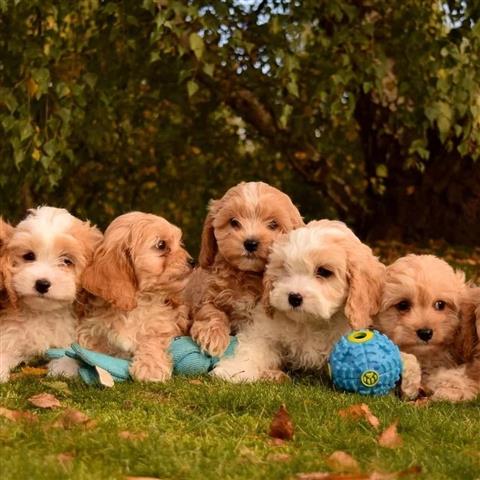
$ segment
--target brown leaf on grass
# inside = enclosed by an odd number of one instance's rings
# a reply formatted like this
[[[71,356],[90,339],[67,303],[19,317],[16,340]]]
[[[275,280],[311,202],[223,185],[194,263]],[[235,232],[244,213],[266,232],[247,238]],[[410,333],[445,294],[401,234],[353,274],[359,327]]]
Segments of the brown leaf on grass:
[[[8,409],[0,406],[0,416],[4,417],[11,421],[15,422],[23,420],[33,422],[39,420],[36,414],[32,412],[27,412],[15,410]]]
[[[70,467],[75,457],[75,454],[67,452],[63,452],[56,455],[56,457],[60,465],[66,470]]]
[[[364,403],[360,404],[356,404],[341,410],[338,412],[341,417],[346,418],[355,419],[355,420],[364,418],[376,429],[381,425],[378,419],[371,411],[368,405]]]
[[[145,432],[138,432],[122,431],[118,433],[118,436],[123,439],[130,440],[143,440],[147,438],[148,434]]]
[[[392,449],[400,447],[403,443],[403,439],[401,437],[398,433],[397,429],[398,421],[395,421],[380,434],[378,441],[379,445],[386,448],[392,448]]]
[[[28,376],[37,376],[39,377],[46,376],[48,372],[48,369],[43,367],[35,367],[25,366],[18,372],[14,373],[11,375],[11,379],[15,379],[22,378]]]
[[[203,382],[199,379],[192,379],[188,381],[189,384],[198,385],[203,385]]]
[[[286,440],[290,440],[293,438],[294,430],[294,426],[289,414],[284,404],[282,404],[277,412],[274,417],[271,423],[269,432],[269,436],[278,439]]]
[[[348,474],[325,472],[320,472],[302,473],[296,475],[299,480],[395,480],[402,477],[409,476],[418,476],[421,472],[421,467],[417,466],[413,466],[405,470],[396,472],[386,473],[382,472],[360,473],[354,473]]]
[[[61,407],[61,403],[54,395],[47,393],[43,393],[32,396],[27,400],[33,405],[40,408],[49,409]]]
[[[326,463],[332,470],[342,472],[359,472],[359,465],[357,461],[349,454],[345,452],[341,451],[336,451],[327,458]]]
[[[82,425],[89,429],[90,428],[94,428],[97,424],[95,420],[90,419],[87,415],[75,409],[67,409],[64,413],[57,418],[53,425],[54,427],[68,429],[78,425]]]

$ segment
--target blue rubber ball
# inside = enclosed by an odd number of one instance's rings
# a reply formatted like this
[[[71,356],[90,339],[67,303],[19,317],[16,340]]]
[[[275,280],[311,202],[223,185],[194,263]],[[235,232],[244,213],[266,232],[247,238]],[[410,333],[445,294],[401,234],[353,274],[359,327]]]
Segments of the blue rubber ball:
[[[351,392],[355,392],[366,395],[385,395],[394,388],[401,375],[402,365],[399,348],[385,335],[375,330],[357,330],[345,335],[337,342],[330,355],[329,362],[331,377],[336,388]]]

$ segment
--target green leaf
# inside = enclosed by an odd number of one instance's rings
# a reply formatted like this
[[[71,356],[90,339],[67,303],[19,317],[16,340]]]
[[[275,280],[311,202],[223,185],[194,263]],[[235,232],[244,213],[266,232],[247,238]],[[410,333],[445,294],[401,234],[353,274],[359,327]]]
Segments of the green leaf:
[[[32,69],[31,76],[38,86],[38,90],[34,96],[38,99],[44,94],[48,91],[50,80],[50,73],[48,69],[44,68],[40,68],[36,69]]]
[[[34,131],[29,120],[25,120],[19,123],[20,141],[22,142],[32,136]]]
[[[296,80],[292,79],[291,79],[287,85],[287,89],[290,94],[296,97],[299,97],[299,91],[298,86]]]
[[[203,70],[205,74],[206,74],[210,77],[213,77],[215,68],[215,66],[216,65],[212,64],[205,63],[203,66]]]
[[[18,105],[18,103],[15,97],[10,89],[6,88],[0,88],[0,104],[4,104],[12,114],[16,109]]]
[[[376,166],[376,175],[381,178],[387,178],[388,176],[388,169],[386,165],[384,164],[380,164]]]
[[[187,83],[187,88],[188,96],[192,98],[199,89],[198,83],[193,80],[189,80]]]
[[[203,56],[205,48],[204,42],[202,38],[196,33],[191,33],[189,37],[189,42],[191,50],[193,51],[197,59],[200,60]]]

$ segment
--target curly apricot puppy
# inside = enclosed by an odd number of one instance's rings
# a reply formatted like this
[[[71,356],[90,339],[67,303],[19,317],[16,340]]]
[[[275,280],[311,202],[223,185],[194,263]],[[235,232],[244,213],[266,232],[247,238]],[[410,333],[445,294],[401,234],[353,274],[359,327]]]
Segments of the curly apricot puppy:
[[[250,314],[262,294],[262,277],[272,242],[279,236],[303,225],[301,215],[288,196],[270,185],[260,182],[241,183],[229,190],[221,199],[211,201],[203,229],[200,256],[200,268],[195,271],[187,290],[187,296],[192,306],[193,323],[191,331],[192,336],[204,350],[213,355],[219,355],[224,352],[229,342],[229,335],[236,332],[241,325],[250,318]]]
[[[403,391],[407,397],[416,397],[421,386],[432,393],[432,399],[456,401],[474,398],[476,389],[473,380],[467,376],[462,353],[458,350],[458,341],[462,326],[461,308],[466,289],[464,272],[457,272],[444,261],[432,255],[408,255],[399,259],[387,268],[386,281],[381,310],[375,321],[376,326],[385,333],[399,346],[404,358]]]
[[[155,215],[138,212],[131,212],[116,218],[105,231],[104,240],[95,253],[93,261],[85,271],[82,279],[85,290],[98,297],[91,300],[78,332],[79,342],[82,346],[109,354],[133,359],[130,371],[133,378],[142,381],[164,381],[172,376],[172,362],[167,350],[173,337],[187,333],[188,327],[188,310],[182,300],[183,291],[188,277],[192,270],[192,260],[182,244],[182,231],[164,219]]]
[[[2,298],[1,295],[4,288],[4,284],[5,284],[3,275],[2,271],[3,271],[2,265],[2,261],[5,257],[6,245],[13,234],[14,228],[6,222],[0,216],[0,303]]]

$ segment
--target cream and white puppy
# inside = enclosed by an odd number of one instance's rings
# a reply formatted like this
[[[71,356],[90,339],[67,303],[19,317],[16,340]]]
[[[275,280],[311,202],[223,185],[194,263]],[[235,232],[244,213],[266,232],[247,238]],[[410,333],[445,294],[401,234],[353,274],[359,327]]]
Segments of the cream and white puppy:
[[[2,263],[2,272],[8,297],[6,308],[0,311],[0,382],[8,381],[10,370],[33,356],[43,354],[49,347],[67,347],[76,339],[76,316],[74,312],[74,303],[81,288],[80,281],[81,274],[93,255],[94,249],[101,240],[102,235],[95,227],[74,217],[67,210],[50,207],[42,207],[31,210],[26,218],[18,224],[6,246]],[[50,361],[49,370],[51,374],[75,375],[76,371],[76,363],[69,358]]]
[[[276,241],[273,245],[265,273],[263,302],[254,309],[252,322],[238,334],[238,345],[234,357],[222,359],[214,370],[213,375],[233,382],[252,381],[263,379],[280,379],[285,376],[282,369],[287,367],[293,369],[318,369],[323,366],[335,342],[351,328],[362,328],[370,325],[372,316],[377,313],[380,303],[385,269],[373,254],[370,248],[362,243],[345,224],[337,221],[322,220],[310,223],[305,227],[294,230]]]

